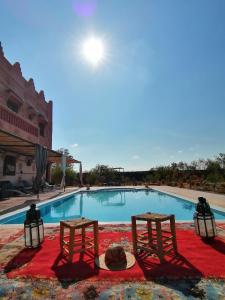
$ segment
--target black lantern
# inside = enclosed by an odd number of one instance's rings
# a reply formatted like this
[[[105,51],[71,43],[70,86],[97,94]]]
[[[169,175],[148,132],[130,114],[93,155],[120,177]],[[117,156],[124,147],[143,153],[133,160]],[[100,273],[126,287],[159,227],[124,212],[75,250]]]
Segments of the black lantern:
[[[24,223],[24,232],[25,242],[25,246],[31,248],[35,248],[39,246],[43,242],[44,234],[43,220],[41,218],[39,209],[36,209],[36,204],[31,204],[30,208],[27,212],[26,215],[26,219]]]
[[[205,198],[201,197],[198,198],[199,202],[197,205],[196,210],[194,214],[194,220],[195,230],[196,234],[203,238],[204,239],[213,239],[216,235],[216,228],[215,221],[213,213],[210,208],[209,204],[207,203]]]

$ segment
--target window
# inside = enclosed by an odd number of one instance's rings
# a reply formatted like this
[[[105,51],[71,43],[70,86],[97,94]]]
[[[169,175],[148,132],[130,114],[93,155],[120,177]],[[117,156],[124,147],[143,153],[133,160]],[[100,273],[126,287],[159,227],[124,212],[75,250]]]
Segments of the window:
[[[9,175],[10,176],[14,176],[16,172],[16,157],[12,156],[8,156],[8,155],[5,157],[3,171],[3,175],[5,176]]]
[[[32,121],[34,117],[34,114],[29,114],[28,116],[29,120],[31,120]]]
[[[44,137],[45,125],[43,123],[39,123],[39,131],[41,136]]]
[[[31,158],[30,160],[29,158],[26,162],[27,167],[28,166],[31,166],[32,162]]]
[[[12,100],[8,100],[7,103],[8,108],[13,111],[17,113],[18,113],[19,109],[19,105],[13,101]]]

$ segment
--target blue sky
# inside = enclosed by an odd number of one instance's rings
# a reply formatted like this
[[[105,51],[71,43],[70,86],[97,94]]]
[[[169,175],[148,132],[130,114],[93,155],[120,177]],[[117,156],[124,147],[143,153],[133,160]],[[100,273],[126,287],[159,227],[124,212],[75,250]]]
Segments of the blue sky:
[[[6,57],[12,62],[19,61],[25,78],[33,77],[37,91],[44,90],[46,98],[53,100],[54,109],[53,126],[53,149],[65,147],[78,159],[82,161],[86,171],[99,163],[116,167],[121,166],[128,170],[147,170],[152,167],[182,160],[189,162],[201,157],[206,158],[225,151],[225,0],[172,0],[168,1],[154,0],[73,1],[45,0],[0,0],[0,37]],[[105,62],[94,69],[82,59],[80,53],[80,45],[90,34],[103,39],[105,46]],[[92,7],[91,13],[85,15],[78,12],[78,4]]]

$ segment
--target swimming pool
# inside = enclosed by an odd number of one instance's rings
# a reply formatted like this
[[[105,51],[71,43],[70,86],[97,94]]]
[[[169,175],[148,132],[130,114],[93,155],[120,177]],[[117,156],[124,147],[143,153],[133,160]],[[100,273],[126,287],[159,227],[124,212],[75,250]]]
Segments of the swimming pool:
[[[83,217],[92,219],[96,219],[101,222],[128,222],[131,220],[131,216],[134,215],[145,212],[151,212],[175,215],[176,220],[192,220],[195,209],[195,204],[189,201],[160,192],[151,190],[124,190],[106,190],[83,192],[76,193],[48,203],[38,205],[41,212],[41,215],[45,223],[57,223],[61,220],[66,220]],[[22,224],[25,220],[25,211],[3,219],[0,219],[0,224]],[[225,213],[213,209],[216,220],[225,220]]]

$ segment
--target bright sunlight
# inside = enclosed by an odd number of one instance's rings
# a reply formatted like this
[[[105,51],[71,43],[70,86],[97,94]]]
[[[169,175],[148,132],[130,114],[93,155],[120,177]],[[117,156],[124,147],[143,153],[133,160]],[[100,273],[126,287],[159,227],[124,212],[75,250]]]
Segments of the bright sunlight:
[[[95,67],[99,65],[102,61],[104,57],[104,46],[102,40],[98,38],[92,37],[84,41],[82,48],[82,53],[85,59]]]

